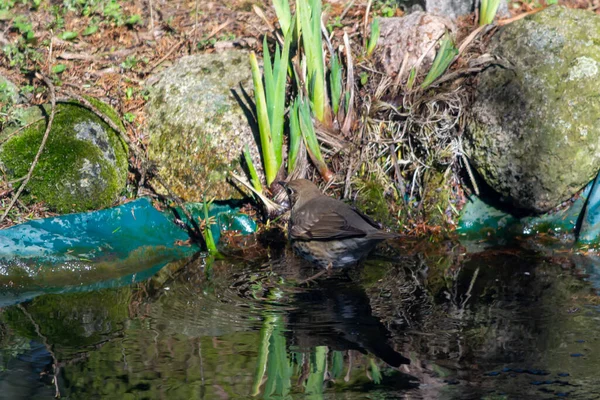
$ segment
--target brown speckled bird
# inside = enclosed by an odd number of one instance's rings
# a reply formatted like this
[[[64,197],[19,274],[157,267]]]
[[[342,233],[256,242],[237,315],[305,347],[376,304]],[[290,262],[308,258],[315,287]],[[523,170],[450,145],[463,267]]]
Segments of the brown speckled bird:
[[[353,265],[365,257],[375,245],[387,239],[398,237],[398,235],[381,230],[376,222],[343,202],[324,195],[310,180],[298,179],[283,184],[287,191],[290,199],[291,213],[288,230],[290,240],[295,251],[304,258],[324,268],[339,268]]]

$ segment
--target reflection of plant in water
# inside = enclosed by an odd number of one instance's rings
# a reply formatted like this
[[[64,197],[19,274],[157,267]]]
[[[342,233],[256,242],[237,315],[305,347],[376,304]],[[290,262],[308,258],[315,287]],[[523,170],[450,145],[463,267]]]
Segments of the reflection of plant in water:
[[[262,393],[262,397],[266,399],[274,398],[281,399],[290,399],[293,392],[292,382],[297,380],[298,386],[302,387],[307,399],[317,400],[322,399],[326,382],[335,383],[337,378],[347,382],[351,381],[351,374],[353,370],[351,353],[357,353],[348,350],[348,364],[345,368],[344,351],[330,351],[329,346],[315,346],[310,353],[288,352],[285,336],[284,321],[281,314],[268,312],[263,322],[263,326],[260,332],[257,363],[252,390],[252,396],[257,397]],[[374,358],[370,356],[364,356],[364,369],[354,369],[364,371],[368,380],[376,384],[381,384],[383,377],[382,371]]]

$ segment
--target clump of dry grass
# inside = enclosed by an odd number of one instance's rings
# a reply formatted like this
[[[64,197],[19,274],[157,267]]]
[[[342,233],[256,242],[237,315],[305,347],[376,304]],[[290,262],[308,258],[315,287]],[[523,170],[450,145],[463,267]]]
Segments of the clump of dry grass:
[[[428,192],[446,190],[450,195],[447,209],[439,211],[451,225],[458,214],[457,208],[464,202],[463,190],[459,186],[463,176],[472,177],[463,145],[462,138],[466,117],[472,95],[472,76],[497,60],[483,53],[487,39],[483,27],[465,38],[459,47],[459,52],[450,67],[428,87],[424,89],[416,83],[421,82],[427,73],[418,75],[415,82],[407,82],[410,78],[392,78],[376,71],[371,64],[358,65],[358,70],[369,71],[369,85],[363,89],[361,115],[361,125],[352,141],[356,150],[354,156],[348,156],[344,164],[346,180],[344,191],[345,198],[359,196],[366,188],[366,181],[376,181],[388,198],[390,213],[404,215],[405,228],[428,222],[423,203]],[[442,175],[446,187],[428,188],[427,178],[433,174]],[[469,182],[476,189],[475,182]]]

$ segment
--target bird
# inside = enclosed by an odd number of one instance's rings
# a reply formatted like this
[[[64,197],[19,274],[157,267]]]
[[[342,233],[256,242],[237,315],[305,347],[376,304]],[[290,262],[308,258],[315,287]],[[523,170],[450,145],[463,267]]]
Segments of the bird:
[[[355,265],[364,258],[379,243],[388,239],[396,238],[400,235],[382,230],[374,220],[344,202],[324,195],[314,183],[305,179],[298,179],[287,182],[280,182],[288,194],[291,210],[288,226],[288,237],[295,252],[312,263],[327,270]]]

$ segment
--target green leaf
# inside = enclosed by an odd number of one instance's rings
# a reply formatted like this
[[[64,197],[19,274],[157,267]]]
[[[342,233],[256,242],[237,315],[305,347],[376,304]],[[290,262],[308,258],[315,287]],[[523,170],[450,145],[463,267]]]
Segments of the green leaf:
[[[77,32],[69,31],[64,31],[60,36],[61,39],[63,40],[70,41],[75,39],[76,37],[77,39],[78,34]]]
[[[316,135],[311,117],[310,108],[309,104],[304,101],[300,101],[299,106],[299,119],[302,135],[309,155],[313,163],[325,181],[329,181],[334,175],[329,170],[323,158]]]
[[[51,69],[52,73],[59,74],[65,71],[66,70],[66,66],[63,64],[57,64],[53,66],[52,67]]]
[[[337,114],[339,110],[339,106],[341,98],[342,86],[343,86],[342,77],[342,67],[337,54],[334,54],[331,59],[330,76],[330,89],[332,106],[334,114]]]
[[[130,16],[125,23],[126,25],[130,26],[130,27],[135,25],[141,23],[142,19],[140,15],[136,14],[135,14],[131,16]]]
[[[251,182],[254,188],[257,192],[262,193],[262,186],[256,169],[252,160],[248,145],[246,144],[243,152],[246,163],[250,174]]]
[[[458,49],[456,49],[452,40],[447,33],[443,38],[433,63],[426,77],[421,86],[424,89],[430,85],[444,73],[450,65],[458,53]]]
[[[265,91],[259,66],[254,52],[250,52],[250,59],[254,88],[254,96],[256,108],[256,115],[259,128],[259,134],[261,142],[262,154],[267,186],[270,186],[274,181],[277,175],[279,167],[273,146],[273,142],[268,114]]]
[[[500,4],[500,0],[481,0],[480,7],[480,17],[479,24],[480,26],[492,23],[494,19]]]
[[[90,25],[82,32],[82,36],[88,36],[93,34],[97,32],[98,30],[98,26],[96,25]]]
[[[368,43],[367,48],[367,58],[371,55],[375,48],[380,35],[380,28],[379,19],[375,18],[372,23],[371,26],[371,32]]]
[[[131,113],[125,113],[123,116],[123,117],[127,122],[132,123],[133,123],[135,119],[135,115]]]
[[[299,114],[298,116],[300,100],[301,99],[297,98],[296,99],[291,107],[289,115],[289,139],[290,139],[288,155],[288,166],[287,168],[288,174],[291,174],[295,168],[299,153],[302,138],[302,134],[299,121]]]
[[[290,27],[292,23],[292,18],[290,8],[289,0],[273,0],[273,5],[281,28],[283,33],[287,36]]]
[[[297,0],[297,13],[300,26],[304,53],[306,58],[307,76],[305,82],[308,93],[312,104],[312,107],[315,117],[320,121],[324,123],[328,115],[327,92],[325,85],[325,71],[321,27],[321,20],[322,16],[321,7],[321,0]]]

